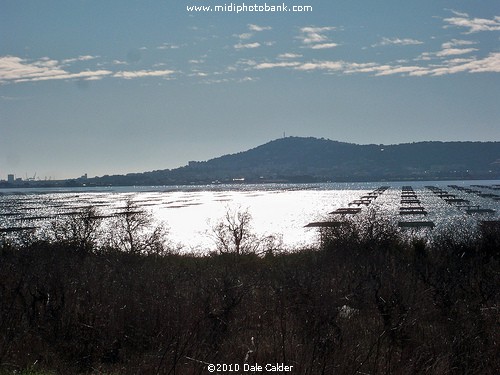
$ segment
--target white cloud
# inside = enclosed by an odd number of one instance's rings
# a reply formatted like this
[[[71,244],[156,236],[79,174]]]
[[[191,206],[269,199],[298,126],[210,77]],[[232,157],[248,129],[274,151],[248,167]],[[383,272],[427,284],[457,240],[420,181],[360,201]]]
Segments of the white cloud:
[[[197,71],[190,74],[188,75],[192,77],[194,76],[195,77],[206,77],[209,75],[206,73]]]
[[[425,67],[413,66],[396,66],[385,65],[374,68],[378,72],[374,75],[379,76],[383,76],[397,74],[420,75],[427,72],[427,70]]]
[[[22,78],[15,80],[16,83],[27,82],[31,82],[53,80],[67,80],[72,79],[95,80],[99,80],[113,73],[107,70],[98,70],[96,71],[84,71],[77,73],[70,73],[66,72],[59,74],[46,75],[46,76],[43,75],[35,77],[26,78]]]
[[[267,63],[261,63],[254,66],[255,69],[260,69],[258,70],[265,69],[279,68],[294,67],[300,65],[300,63],[298,62],[281,62],[269,63],[265,62]]]
[[[455,48],[446,48],[441,51],[437,52],[435,55],[439,57],[443,57],[457,55],[467,54],[478,50],[474,48],[463,49]]]
[[[459,12],[454,10],[450,10],[452,13],[458,16],[465,17],[469,17],[469,15],[467,13],[463,12]]]
[[[120,78],[128,79],[148,77],[167,77],[175,73],[175,71],[171,70],[141,70],[137,71],[121,71],[114,74],[113,73],[113,77]]]
[[[418,75],[422,73],[428,73],[428,69],[424,67],[414,66],[406,66],[385,64],[383,65],[371,62],[367,63],[357,63],[342,61],[315,61],[313,62],[308,62],[295,67],[296,70],[306,71],[321,70],[332,72],[337,72],[343,74],[373,74],[376,76],[383,76],[399,74],[400,75]]]
[[[500,73],[500,51],[495,53],[490,53],[487,57],[480,59],[476,59],[465,61],[462,63],[458,62],[458,64],[456,60],[450,60],[447,65],[441,67],[435,68],[431,70],[431,74],[436,76],[466,72],[473,73]]]
[[[458,17],[445,18],[444,21],[448,24],[444,26],[445,28],[454,27],[458,27],[467,29],[469,30],[464,33],[469,34],[486,31],[500,31],[500,17],[496,15],[493,19],[477,18],[472,18],[466,13],[460,13],[455,11],[451,11]]]
[[[471,58],[455,58],[447,60],[447,64],[451,65],[455,65],[462,64],[474,61],[477,59],[473,57],[469,57]]]
[[[271,30],[273,28],[269,26],[260,26],[253,24],[248,24],[248,29],[252,31],[258,32],[267,30]]]
[[[304,27],[300,29],[301,34],[298,38],[305,44],[309,44],[326,42],[330,39],[323,33],[337,29],[334,27]]]
[[[249,24],[248,29],[252,32],[248,32],[240,34],[232,35],[239,39],[240,43],[234,45],[234,48],[239,49],[252,48],[256,48],[261,46],[261,44],[257,42],[249,43],[242,43],[244,41],[251,39],[254,35],[255,32],[259,32],[267,30],[271,30],[272,28],[268,26],[260,26],[253,24]],[[274,42],[265,42],[264,45],[270,46],[274,44]]]
[[[309,48],[314,49],[328,49],[333,48],[338,46],[338,44],[336,43],[321,43],[319,44],[315,44],[309,47]]]
[[[102,78],[113,73],[107,70],[90,70],[74,73],[69,72],[63,69],[58,61],[45,57],[38,60],[31,61],[14,56],[5,56],[0,58],[0,83],[12,82],[16,83],[21,82],[72,79],[80,79],[93,80]]]
[[[300,29],[301,32],[306,33],[321,33],[327,31],[331,31],[336,29],[336,27],[331,26],[327,26],[325,27],[304,27]]]
[[[345,63],[343,73],[347,74],[362,73],[372,73],[377,71],[378,65],[375,63]]]
[[[461,40],[453,39],[449,42],[447,42],[442,44],[442,48],[445,49],[452,48],[457,46],[474,45],[476,44],[476,42],[467,40]]]
[[[250,39],[253,35],[252,33],[241,33],[243,34],[239,34],[235,36],[239,38],[239,39],[244,40]]]
[[[253,69],[258,69],[289,68],[298,71],[310,72],[315,71],[323,71],[327,73],[348,74],[367,74],[377,76],[388,76],[392,75],[417,77],[422,76],[441,76],[462,73],[462,74],[473,73],[500,73],[500,52],[490,53],[487,57],[479,58],[473,56],[467,57],[449,58],[447,57],[460,56],[475,51],[475,49],[446,48],[439,52],[431,54],[440,58],[439,63],[423,64],[407,64],[407,60],[398,60],[392,63],[381,64],[376,62],[367,62],[361,63],[338,60],[316,60],[303,62],[291,61],[286,61],[264,62],[253,65]],[[292,54],[284,54],[277,57],[280,58],[296,58],[303,56]],[[457,45],[465,45],[470,44],[455,40],[448,46]]]
[[[424,52],[418,57],[414,60],[418,60],[427,61],[432,60],[432,59],[435,54],[436,53]]]
[[[70,80],[74,79],[85,80],[99,80],[106,77],[122,78],[127,79],[146,77],[168,77],[176,72],[172,70],[153,70],[123,71],[115,72],[108,70],[92,70],[90,69],[77,72],[70,72],[62,68],[60,63],[56,60],[48,58],[42,58],[38,60],[31,61],[14,56],[5,56],[0,58],[0,83],[12,83],[31,82],[55,80]],[[78,60],[87,60],[84,58]],[[73,59],[66,59],[65,61]]]
[[[428,61],[434,58],[446,58],[450,56],[454,56],[468,54],[479,50],[475,48],[455,48],[460,47],[474,45],[477,43],[475,42],[467,40],[452,39],[451,41],[442,44],[442,50],[437,52],[425,52],[420,55],[416,60]]]
[[[500,73],[500,52],[495,53],[491,53],[486,57],[481,59],[471,58],[461,58],[445,60],[439,65],[419,66],[396,66],[386,65],[374,66],[374,70],[378,76],[397,74],[413,76],[439,76],[462,73]]]
[[[257,42],[253,42],[255,43],[249,43],[245,44],[239,43],[235,45],[234,46],[235,49],[250,49],[257,48],[261,46],[261,44]]]
[[[493,72],[500,73],[500,51],[495,53],[490,53],[488,57],[468,63],[467,66],[470,70],[471,73]]]
[[[249,77],[247,76],[245,77],[244,77],[238,80],[238,82],[250,82],[257,81],[257,79],[253,77]]]
[[[62,61],[63,64],[67,64],[79,61],[85,61],[92,60],[98,58],[98,56],[84,55],[85,56],[80,56],[76,58],[65,59],[63,60]]]
[[[290,59],[302,57],[302,55],[301,54],[289,53],[279,54],[278,58],[285,59]]]
[[[178,49],[181,47],[178,45],[167,43],[165,43],[160,46],[159,46],[155,48],[159,50],[174,49]]]
[[[345,67],[345,63],[341,61],[316,61],[314,62],[310,62],[301,64],[301,65],[296,67],[297,70],[305,71],[316,70],[321,70],[340,71]]]
[[[227,67],[226,70],[228,72],[236,72],[241,70],[246,71],[258,64],[255,60],[245,59],[239,59],[232,65]]]
[[[372,45],[372,47],[384,46],[391,45],[398,45],[402,46],[411,45],[419,45],[423,44],[423,42],[415,39],[406,38],[402,39],[398,38],[388,38],[384,37],[380,42]]]
[[[336,28],[331,26],[327,26],[323,27],[304,27],[300,28],[300,34],[297,38],[304,44],[304,48],[308,48],[317,50],[322,49],[328,49],[333,48],[338,46],[338,44],[332,42],[326,34],[329,31],[336,30]]]

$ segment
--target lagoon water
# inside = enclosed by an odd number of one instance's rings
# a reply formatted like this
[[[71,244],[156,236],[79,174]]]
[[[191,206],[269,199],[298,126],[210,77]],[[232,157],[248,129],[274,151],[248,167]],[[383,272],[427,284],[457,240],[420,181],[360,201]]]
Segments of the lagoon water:
[[[286,248],[309,246],[317,241],[317,231],[313,228],[305,228],[306,224],[316,221],[340,219],[346,215],[329,214],[340,208],[362,208],[358,214],[348,216],[361,216],[369,212],[392,221],[431,221],[436,225],[434,232],[449,227],[472,228],[477,220],[500,220],[500,181],[481,181],[409,182],[288,184],[180,186],[85,188],[51,189],[0,189],[0,230],[23,227],[36,227],[38,231],[44,231],[52,220],[91,205],[96,206],[103,215],[113,214],[122,210],[127,200],[131,200],[143,208],[151,212],[156,220],[164,222],[169,229],[169,239],[176,244],[182,244],[184,251],[206,251],[213,248],[211,230],[223,217],[228,210],[246,210],[252,215],[252,229],[257,236],[276,235],[280,236]],[[420,201],[418,205],[426,211],[426,215],[417,212],[401,214],[402,186],[411,186]],[[381,186],[390,187],[368,203],[352,204],[362,197],[368,195]],[[450,203],[426,186],[432,186],[463,200],[460,204]],[[478,207],[480,212],[473,212]]]

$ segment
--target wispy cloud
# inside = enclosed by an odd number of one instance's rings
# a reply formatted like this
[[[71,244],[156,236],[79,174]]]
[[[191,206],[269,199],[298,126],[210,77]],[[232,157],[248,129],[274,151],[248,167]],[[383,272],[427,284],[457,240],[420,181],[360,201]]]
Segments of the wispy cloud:
[[[120,60],[115,59],[115,60],[112,61],[112,64],[115,65],[128,65],[128,62]]]
[[[304,27],[300,28],[300,34],[297,38],[301,41],[305,48],[316,49],[327,49],[337,47],[338,45],[337,43],[333,43],[330,39],[326,34],[330,31],[336,30],[336,28],[331,26],[326,26],[324,27]]]
[[[156,49],[161,50],[175,49],[179,49],[180,47],[179,45],[168,43],[163,43],[163,44],[157,47],[156,48]]]
[[[222,59],[207,59],[207,51],[202,52],[195,50],[188,56],[190,43],[178,45],[166,42],[157,47],[152,47],[147,57],[157,58],[156,61],[139,60],[133,69],[129,61],[113,60],[104,61],[102,57],[88,54],[57,60],[49,57],[30,59],[13,56],[0,56],[0,84],[55,80],[67,80],[136,79],[150,77],[169,79],[187,77],[198,77],[206,82],[240,82],[254,80],[259,71],[277,69],[286,70],[292,74],[303,74],[307,73],[346,75],[362,74],[376,76],[439,76],[462,73],[500,73],[500,52],[491,49],[490,44],[483,42],[482,35],[476,35],[474,40],[468,35],[457,36],[462,31],[469,34],[485,31],[500,30],[500,16],[488,19],[472,17],[465,13],[452,11],[451,18],[439,18],[445,27],[454,29],[446,31],[453,36],[438,43],[440,36],[424,41],[414,38],[384,37],[371,47],[393,46],[434,45],[422,52],[422,46],[414,56],[407,54],[414,48],[393,48],[391,55],[377,54],[371,48],[360,49],[356,59],[341,55],[345,49],[339,48],[336,59],[329,60],[327,49],[339,47],[332,35],[339,28],[332,26],[307,26],[294,29],[297,35],[292,37],[296,45],[285,53],[276,49],[271,27],[253,24],[242,25],[238,33],[229,34],[234,42],[223,47],[238,52],[226,54]],[[187,52],[180,57],[173,54],[167,61],[159,50],[182,48]],[[186,71],[173,70],[171,58],[179,65],[187,63]],[[251,60],[242,60],[234,55],[254,55]],[[405,54],[393,56],[398,50]],[[281,46],[286,44],[282,41],[277,37]],[[350,40],[351,47],[356,48],[355,44]],[[265,57],[264,52],[272,53]],[[267,40],[258,37],[265,36]]]
[[[114,74],[113,73],[113,77],[119,78],[130,79],[148,77],[168,77],[177,72],[170,70],[140,70],[138,71],[121,71]]]
[[[308,44],[323,42],[327,41],[330,39],[324,34],[328,31],[335,30],[335,27],[304,27],[300,29],[301,34],[299,38],[303,43]]]
[[[458,58],[443,60],[440,64],[418,65],[407,65],[399,63],[392,63],[382,64],[374,62],[361,63],[338,60],[316,60],[303,62],[291,61],[263,62],[253,65],[252,69],[269,69],[282,68],[305,72],[320,71],[324,71],[329,73],[346,74],[368,74],[376,76],[388,76],[392,75],[409,76],[440,76],[461,73],[500,73],[500,52],[496,53],[490,53],[487,57],[479,59],[474,57],[466,58]]]
[[[381,41],[377,43],[372,45],[372,47],[384,46],[393,45],[401,46],[414,45],[419,45],[423,44],[423,42],[415,39],[407,38],[388,38],[384,37]]]
[[[463,73],[500,73],[500,52],[491,52],[485,56],[485,51],[481,52],[476,41],[455,38],[441,44],[441,49],[434,52],[425,52],[414,59],[406,58],[400,58],[390,62],[378,62],[374,61],[362,62],[339,60],[312,60],[301,54],[289,53],[278,55],[275,61],[255,62],[246,69],[262,70],[267,69],[283,69],[300,72],[320,72],[343,75],[365,74],[375,76],[410,76],[415,77],[428,76],[442,76]],[[336,29],[328,25],[327,27],[304,27],[300,29],[299,39],[306,48],[313,49],[331,48],[337,45],[331,41],[326,33]],[[394,45],[399,46],[424,44],[421,40],[406,38],[383,38],[376,46]],[[479,31],[481,25],[487,24],[490,31],[497,20],[498,16],[488,22],[480,22],[463,13],[454,12],[454,16],[472,21],[466,25],[476,25],[469,30]]]
[[[28,60],[13,56],[0,57],[0,83],[14,82],[15,83],[21,82],[70,79],[82,79],[91,80],[100,79],[113,73],[108,70],[88,70],[77,72],[69,72],[61,67],[61,63],[56,60],[45,57],[38,60]]]
[[[254,34],[252,33],[241,33],[243,34],[239,34],[235,36],[241,40],[246,40],[251,38]]]
[[[247,49],[252,49],[257,48],[263,45],[270,46],[274,45],[274,42],[269,41],[260,43],[261,42],[245,42],[254,37],[255,33],[256,33],[268,30],[272,30],[272,27],[268,26],[261,26],[253,24],[248,24],[247,27],[250,32],[243,33],[234,35],[240,40],[239,43],[235,44],[233,47],[238,50]]]
[[[147,77],[169,77],[177,72],[173,70],[148,70],[124,71],[114,72],[110,70],[86,70],[74,72],[70,72],[63,67],[71,62],[91,60],[87,58],[66,59],[61,62],[47,57],[36,60],[28,60],[13,56],[0,57],[0,84],[11,83],[31,82],[55,80],[72,80],[76,79],[83,80],[98,80],[109,77],[128,79]]]
[[[477,43],[472,41],[452,39],[451,41],[443,43],[441,51],[433,52],[425,52],[420,55],[416,60],[431,60],[435,58],[446,58],[450,56],[453,56],[469,54],[479,50],[476,48],[455,48],[460,47],[473,45]]]
[[[254,43],[239,43],[235,45],[234,46],[235,49],[252,49],[257,48],[261,46],[261,44],[257,42],[252,42]]]
[[[443,43],[442,46],[443,49],[452,48],[458,46],[472,45],[476,44],[476,42],[467,40],[461,40],[453,39],[449,42]]]
[[[189,74],[189,76],[194,77],[207,77],[208,75],[207,73],[199,71],[194,71],[193,73]]]
[[[437,76],[444,75],[467,72],[472,73],[500,73],[500,52],[496,52],[494,53],[490,53],[487,57],[480,59],[473,59],[467,60],[457,59],[447,61],[447,64],[441,67],[437,67],[430,69],[430,74]]]
[[[84,71],[76,73],[71,73],[65,72],[60,74],[42,75],[35,77],[22,78],[14,80],[16,83],[25,82],[45,81],[50,80],[69,80],[73,79],[92,80],[99,80],[113,73],[108,70],[96,70],[94,71]]]
[[[250,59],[240,59],[235,62],[235,63],[231,65],[226,68],[226,71],[231,73],[241,71],[247,71],[251,69],[258,64],[257,61]]]
[[[345,63],[342,61],[314,61],[312,62],[308,62],[300,65],[295,68],[298,70],[306,71],[317,70],[340,71],[345,67]]]
[[[80,56],[76,58],[71,58],[62,60],[63,65],[64,64],[68,64],[80,61],[85,61],[92,60],[98,58],[98,56],[84,55],[85,56]]]
[[[478,18],[474,18],[470,17],[467,13],[461,13],[456,11],[452,11],[456,17],[450,17],[443,20],[448,24],[444,26],[445,28],[454,27],[458,27],[468,29],[464,34],[469,34],[486,31],[500,31],[500,16],[496,16],[492,19]]]
[[[295,67],[301,64],[298,62],[276,62],[272,63],[264,62],[265,63],[261,63],[254,66],[254,69],[259,69],[257,70],[265,69],[280,68],[291,67]]]
[[[407,74],[411,76],[418,75],[423,75],[429,71],[424,67],[418,66],[400,66],[382,65],[380,66],[376,66],[372,69],[376,72],[375,76],[399,75],[403,75]]]
[[[303,56],[304,55],[293,53],[284,53],[279,55],[278,54],[278,58],[283,59],[290,59],[299,58]]]
[[[253,24],[249,24],[248,27],[248,29],[252,31],[259,32],[268,30],[272,30],[272,27],[268,26],[260,26]]]
[[[435,55],[439,57],[443,57],[459,55],[468,54],[478,50],[475,48],[446,48],[436,53]]]
[[[338,44],[336,43],[321,43],[319,44],[315,44],[310,47],[312,49],[328,49],[333,48],[338,46]]]

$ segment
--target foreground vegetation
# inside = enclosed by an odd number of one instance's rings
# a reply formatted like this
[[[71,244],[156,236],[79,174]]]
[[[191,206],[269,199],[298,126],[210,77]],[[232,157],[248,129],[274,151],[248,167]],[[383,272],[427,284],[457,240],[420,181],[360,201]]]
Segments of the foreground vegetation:
[[[265,247],[257,246],[248,229],[248,215],[229,216],[215,228],[217,251],[205,256],[181,255],[165,246],[163,227],[151,227],[147,217],[128,204],[122,216],[106,228],[93,208],[54,226],[45,237],[22,238],[15,242],[5,239],[0,244],[0,373],[41,374],[208,374],[207,364],[239,364],[241,374],[244,364],[282,364],[294,367],[290,374],[498,374],[500,369],[499,313],[500,231],[496,225],[483,225],[473,234],[444,233],[433,241],[403,238],[390,224],[371,219],[322,230],[320,248],[278,253],[273,241],[264,241]]]

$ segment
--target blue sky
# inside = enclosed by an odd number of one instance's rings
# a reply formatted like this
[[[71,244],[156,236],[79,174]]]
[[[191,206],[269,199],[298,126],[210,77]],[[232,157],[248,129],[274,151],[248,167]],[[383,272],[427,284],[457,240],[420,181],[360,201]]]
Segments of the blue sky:
[[[9,172],[21,177],[37,174],[37,178],[64,178],[147,171],[182,166],[190,160],[203,160],[248,149],[285,135],[322,137],[346,142],[388,144],[429,140],[500,141],[500,2],[496,0],[472,1],[400,1],[346,0],[329,2],[310,0],[284,2],[290,8],[295,5],[312,5],[311,12],[187,12],[187,5],[230,5],[231,1],[203,0],[106,0],[1,0],[0,5],[0,179],[5,179]],[[282,1],[254,1],[250,5],[281,5]]]

